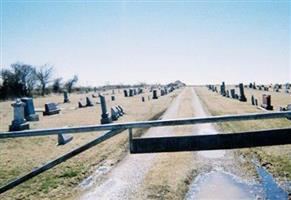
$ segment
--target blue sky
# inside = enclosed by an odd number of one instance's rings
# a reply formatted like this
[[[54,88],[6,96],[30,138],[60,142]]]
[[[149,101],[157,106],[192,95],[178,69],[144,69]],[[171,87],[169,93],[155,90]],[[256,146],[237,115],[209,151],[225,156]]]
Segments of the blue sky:
[[[290,54],[290,1],[238,1],[234,2],[224,1],[213,3],[215,1],[201,2],[203,1],[182,2],[178,1],[142,2],[116,1],[112,2],[90,1],[85,3],[81,1],[8,1],[2,0],[1,19],[2,24],[1,39],[1,67],[8,67],[11,63],[20,62],[38,65],[48,63],[54,65],[56,75],[67,79],[75,74],[79,75],[80,83],[86,85],[100,85],[106,83],[132,83],[145,82],[154,83],[158,82],[165,83],[179,79],[189,84],[218,83],[222,81],[233,83],[254,81],[266,83],[291,81]]]

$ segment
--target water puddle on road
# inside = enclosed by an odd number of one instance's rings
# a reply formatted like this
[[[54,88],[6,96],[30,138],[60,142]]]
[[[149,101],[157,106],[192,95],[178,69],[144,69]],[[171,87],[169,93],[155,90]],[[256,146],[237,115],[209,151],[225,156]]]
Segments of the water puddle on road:
[[[260,179],[260,183],[254,182],[246,181],[230,173],[228,173],[219,168],[212,171],[208,173],[199,174],[189,187],[189,190],[185,196],[185,200],[212,199],[264,199],[271,200],[275,199],[286,200],[288,199],[288,193],[281,188],[276,182],[270,173],[269,173],[262,167],[256,164],[256,168]]]
[[[186,195],[185,200],[208,199],[263,199],[263,188],[259,184],[246,182],[234,175],[219,169],[212,171],[208,173],[205,173],[198,175],[191,185],[189,190]]]

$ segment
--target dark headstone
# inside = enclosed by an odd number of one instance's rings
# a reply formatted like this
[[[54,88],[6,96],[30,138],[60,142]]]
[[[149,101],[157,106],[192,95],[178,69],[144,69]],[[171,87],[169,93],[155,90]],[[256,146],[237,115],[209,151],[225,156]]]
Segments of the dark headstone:
[[[103,95],[98,96],[100,97],[101,108],[102,112],[101,117],[101,124],[105,124],[113,122],[112,121],[111,116],[110,118],[108,111],[107,113],[107,108],[105,98]]]
[[[123,116],[125,114],[124,109],[119,105],[116,106],[119,108],[120,112],[122,112]]]
[[[222,82],[222,84],[220,88],[220,93],[222,96],[226,96],[225,87],[225,82]]]
[[[113,121],[114,121],[118,120],[119,116],[119,112],[118,111],[115,107],[111,107],[111,117]]]
[[[115,96],[111,96],[111,100],[114,101],[115,101]]]
[[[78,107],[81,108],[87,107],[86,106],[86,104],[82,102],[82,101],[81,99],[78,103]]]
[[[129,95],[131,98],[134,94],[133,89],[129,89]]]
[[[239,84],[239,89],[240,93],[239,100],[243,102],[246,102],[247,100],[244,93],[244,88],[242,83]]]
[[[145,99],[142,95],[142,102],[145,102]]]
[[[231,98],[235,99],[235,95],[236,95],[235,93],[235,89],[231,89],[230,91],[231,95]]]
[[[157,92],[157,90],[153,90],[153,95],[152,99],[158,99]]]
[[[253,95],[251,97],[251,101],[252,105],[255,105],[255,99]]]
[[[64,103],[69,103],[70,102],[68,96],[68,92],[66,91],[65,90],[63,94],[64,96]]]
[[[48,103],[46,104],[45,105],[45,111],[43,113],[44,117],[46,115],[50,115],[59,114],[60,110],[56,104],[54,103]]]
[[[29,121],[39,121],[39,117],[35,112],[34,104],[33,103],[33,99],[31,98],[24,97],[26,98],[21,98],[21,100],[24,104],[25,102],[24,111],[24,115],[26,120]]]
[[[128,97],[128,91],[127,90],[123,90],[124,94],[124,97]]]
[[[230,96],[229,90],[227,90],[226,93],[226,97],[229,98]]]
[[[86,106],[91,107],[89,106],[94,106],[94,104],[91,98],[90,97],[86,97]]]
[[[119,116],[123,116],[124,112],[123,114],[122,109],[117,106],[115,106],[115,107],[118,112]]]
[[[258,106],[258,99],[255,99],[255,105]]]
[[[263,94],[262,98],[262,102],[263,102],[261,106],[262,107],[266,109],[267,110],[273,110],[273,106],[271,104],[271,95],[269,95]]]

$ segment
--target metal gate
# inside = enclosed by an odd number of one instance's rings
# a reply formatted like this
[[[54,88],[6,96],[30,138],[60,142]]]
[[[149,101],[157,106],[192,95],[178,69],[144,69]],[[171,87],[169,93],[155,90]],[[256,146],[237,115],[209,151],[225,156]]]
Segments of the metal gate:
[[[237,115],[228,115],[220,116],[202,117],[179,119],[161,120],[134,122],[99,125],[84,126],[60,128],[42,129],[0,133],[0,139],[41,136],[56,135],[60,133],[65,134],[69,134],[84,133],[100,131],[107,131],[97,138],[49,162],[14,180],[9,182],[0,188],[0,194],[34,177],[75,156],[108,139],[122,132],[127,129],[129,130],[129,135],[130,153],[146,153],[167,152],[190,151],[228,149],[245,148],[263,146],[280,145],[291,144],[291,128],[275,129],[223,134],[199,135],[194,135],[175,137],[134,138],[132,137],[132,128],[146,128],[168,126],[176,126],[233,121],[267,119],[284,118],[291,119],[291,111],[287,111],[285,112],[279,112],[257,113]]]

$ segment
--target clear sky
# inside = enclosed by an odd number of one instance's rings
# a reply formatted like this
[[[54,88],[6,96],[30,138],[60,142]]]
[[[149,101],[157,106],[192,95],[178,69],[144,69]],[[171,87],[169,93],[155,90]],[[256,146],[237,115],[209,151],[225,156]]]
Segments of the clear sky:
[[[61,76],[67,79],[77,73],[82,84],[91,85],[146,82],[151,83],[166,83],[179,79],[189,84],[218,83],[222,81],[233,83],[254,81],[263,83],[291,81],[290,38],[290,1],[229,1],[221,1],[217,3],[197,1],[187,2],[174,1],[140,2],[118,1],[113,2],[99,1],[36,1],[11,1],[1,0],[1,67],[8,67],[11,63],[20,62],[36,65],[48,63],[55,67],[57,76]]]

